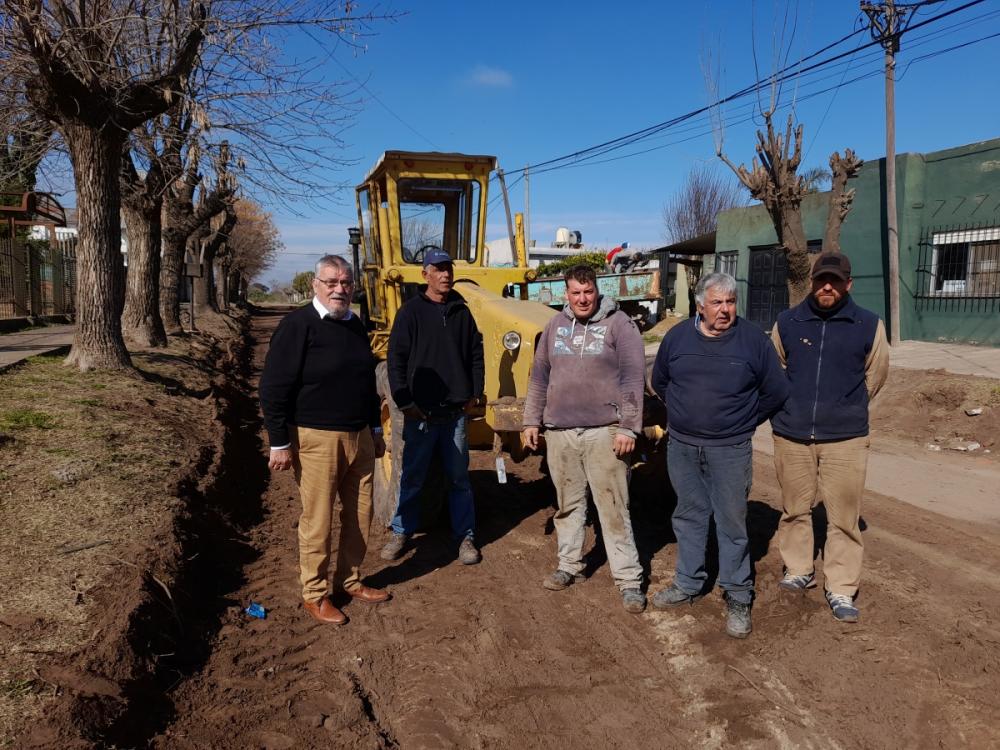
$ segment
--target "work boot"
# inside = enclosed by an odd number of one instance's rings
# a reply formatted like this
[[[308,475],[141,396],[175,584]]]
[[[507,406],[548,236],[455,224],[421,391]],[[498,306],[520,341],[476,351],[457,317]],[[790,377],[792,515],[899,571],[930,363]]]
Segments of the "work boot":
[[[314,619],[322,623],[330,624],[339,626],[345,624],[348,620],[347,616],[330,601],[328,597],[323,597],[322,599],[312,602],[304,602],[303,607]]]
[[[727,635],[736,638],[742,639],[747,637],[752,631],[751,614],[751,604],[736,601],[727,596],[725,597],[727,606],[726,629]]]
[[[623,607],[626,611],[635,614],[640,614],[645,610],[646,604],[646,595],[638,588],[628,588],[621,591]]]
[[[663,589],[654,595],[652,601],[653,606],[657,609],[667,609],[679,606],[685,604],[693,604],[699,595],[690,594],[682,589],[675,583],[671,583],[667,588]]]
[[[793,575],[786,571],[782,579],[779,583],[779,587],[787,591],[800,592],[815,587],[815,576],[812,572],[805,575]]]
[[[409,536],[401,533],[393,532],[390,540],[383,547],[380,553],[380,557],[384,560],[391,561],[398,559],[409,541]]]
[[[859,616],[859,611],[853,601],[853,597],[843,594],[836,594],[826,590],[825,595],[831,608],[833,615],[838,621],[848,623],[854,623],[858,622]]]
[[[544,588],[553,591],[557,591],[565,589],[577,581],[582,579],[581,577],[562,570],[556,570],[544,579],[542,584]]]
[[[482,560],[480,551],[476,547],[472,537],[468,536],[460,544],[458,552],[458,558],[461,564],[466,565],[473,565],[478,563]]]

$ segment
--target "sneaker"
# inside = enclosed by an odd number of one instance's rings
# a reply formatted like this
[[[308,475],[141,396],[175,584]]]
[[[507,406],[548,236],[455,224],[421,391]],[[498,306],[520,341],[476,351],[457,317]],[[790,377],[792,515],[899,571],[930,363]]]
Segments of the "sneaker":
[[[726,596],[727,611],[726,616],[726,634],[734,638],[745,638],[752,632],[751,611],[751,604],[736,601]]]
[[[380,556],[383,560],[392,561],[398,559],[401,555],[409,540],[409,535],[393,532],[390,541],[385,544],[380,552]]]
[[[472,537],[466,537],[460,544],[458,552],[458,558],[462,565],[473,565],[478,563],[482,560],[480,551],[476,547]]]
[[[645,610],[646,604],[646,595],[638,588],[628,588],[621,591],[623,605],[624,609],[630,613],[639,614]]]
[[[816,587],[815,576],[812,572],[805,575],[793,575],[786,571],[782,579],[779,583],[779,587],[785,590],[798,592]]]
[[[568,587],[577,581],[581,579],[581,577],[562,570],[557,570],[544,579],[542,584],[544,588],[554,591],[562,590]]]
[[[658,609],[666,609],[676,607],[685,604],[693,604],[699,595],[690,594],[682,589],[675,583],[671,583],[671,585],[655,594],[652,600],[653,606]]]
[[[854,606],[853,597],[843,594],[836,594],[826,590],[825,595],[831,608],[833,615],[838,621],[848,623],[854,623],[858,622],[859,614],[859,610]]]

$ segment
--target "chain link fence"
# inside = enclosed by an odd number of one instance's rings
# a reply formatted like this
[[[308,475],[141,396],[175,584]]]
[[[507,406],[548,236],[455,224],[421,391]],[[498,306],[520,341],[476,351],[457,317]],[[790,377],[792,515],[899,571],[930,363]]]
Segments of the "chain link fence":
[[[61,239],[51,243],[43,240],[30,240],[15,237],[0,240],[0,319],[72,316],[76,311],[76,238]]]

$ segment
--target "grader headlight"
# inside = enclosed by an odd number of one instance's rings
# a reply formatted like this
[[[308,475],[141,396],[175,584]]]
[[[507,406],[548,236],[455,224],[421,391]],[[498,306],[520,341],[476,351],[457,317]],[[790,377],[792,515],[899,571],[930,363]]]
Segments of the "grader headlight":
[[[515,331],[510,331],[505,333],[502,339],[502,342],[505,349],[512,352],[517,350],[521,344],[521,337],[519,333]]]

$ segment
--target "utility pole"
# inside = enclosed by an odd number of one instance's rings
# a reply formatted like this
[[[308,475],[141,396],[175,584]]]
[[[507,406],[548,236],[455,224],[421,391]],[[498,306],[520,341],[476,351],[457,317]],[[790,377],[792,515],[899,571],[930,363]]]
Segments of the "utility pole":
[[[892,0],[879,4],[862,1],[859,8],[868,18],[872,37],[882,45],[885,52],[886,167],[886,202],[889,290],[889,342],[894,345],[900,342],[899,254],[898,223],[896,195],[895,142],[895,104],[894,100],[895,56],[900,48],[900,39],[914,11],[923,3],[897,4]]]
[[[526,253],[530,255],[532,244],[531,238],[530,205],[530,178],[527,164],[524,170],[524,189],[525,193],[524,204],[524,229],[525,235]]]

